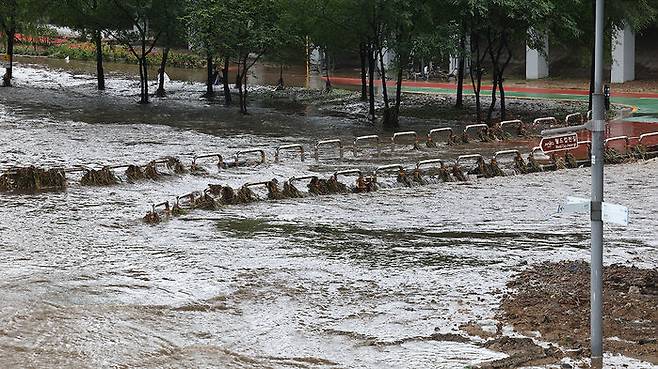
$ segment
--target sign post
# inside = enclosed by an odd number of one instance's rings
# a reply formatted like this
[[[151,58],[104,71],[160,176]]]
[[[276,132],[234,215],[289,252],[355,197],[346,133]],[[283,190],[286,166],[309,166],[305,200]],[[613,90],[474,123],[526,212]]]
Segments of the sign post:
[[[603,334],[602,330],[603,314],[603,220],[602,214],[603,202],[604,152],[605,108],[603,85],[603,57],[604,13],[604,0],[596,0],[595,35],[595,53],[594,90],[592,98],[592,152],[591,156],[592,170],[591,219],[591,313],[590,321],[591,325],[591,364],[593,369],[599,369],[603,367]]]
[[[591,222],[591,314],[590,318],[591,332],[591,368],[596,369],[603,369],[603,334],[602,330],[603,322],[603,219],[625,225],[628,221],[628,209],[614,204],[603,204],[604,155],[605,107],[605,100],[603,86],[603,46],[604,24],[604,0],[596,0],[595,52],[594,89],[592,96],[592,121],[580,126],[567,127],[547,130],[542,132],[542,136],[554,136],[576,132],[583,129],[588,129],[592,132],[591,149],[592,190],[589,210]],[[560,209],[564,211],[580,211],[588,207],[581,202],[573,199]],[[567,135],[547,138],[546,148],[558,151],[555,147],[566,143],[555,143],[556,138],[566,139]],[[544,149],[544,139],[542,139],[542,149]]]

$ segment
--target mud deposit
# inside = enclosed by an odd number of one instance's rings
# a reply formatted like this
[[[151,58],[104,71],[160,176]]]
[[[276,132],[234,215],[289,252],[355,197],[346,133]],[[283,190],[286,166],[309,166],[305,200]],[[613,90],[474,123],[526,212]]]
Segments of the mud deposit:
[[[590,271],[589,264],[583,261],[567,261],[558,263],[547,262],[535,265],[521,273],[506,284],[511,293],[503,297],[501,319],[518,330],[528,334],[537,331],[541,334],[542,339],[557,343],[564,348],[564,355],[580,358],[589,356],[589,305]],[[611,265],[604,268],[604,350],[658,364],[658,270],[619,265]]]
[[[368,122],[368,102],[360,101],[360,93],[343,90],[333,90],[329,93],[321,91],[298,88],[289,88],[277,91],[260,88],[255,91],[253,96],[261,101],[263,105],[276,109],[292,111],[301,114],[316,114],[320,115],[351,118],[363,122]],[[403,124],[416,124],[429,121],[438,121],[454,123],[474,122],[476,115],[475,97],[470,96],[464,96],[464,107],[460,109],[455,108],[455,95],[428,95],[409,93],[404,93],[401,100],[400,117]],[[520,119],[525,122],[531,122],[537,118],[549,116],[563,117],[574,112],[584,112],[588,110],[587,102],[575,101],[561,101],[557,102],[545,100],[507,98],[507,120]],[[490,97],[482,97],[482,117],[486,118],[488,108],[491,102]],[[377,115],[381,117],[383,110],[383,103],[377,98],[376,109]],[[492,118],[495,122],[500,120],[499,101],[497,107],[493,114]]]

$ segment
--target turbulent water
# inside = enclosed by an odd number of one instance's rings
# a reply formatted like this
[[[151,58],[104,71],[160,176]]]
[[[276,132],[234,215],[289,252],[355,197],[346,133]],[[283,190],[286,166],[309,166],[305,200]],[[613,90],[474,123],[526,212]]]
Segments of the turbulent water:
[[[204,86],[174,82],[170,98],[147,107],[133,105],[135,80],[116,79],[109,82],[110,93],[93,92],[93,78],[32,67],[16,69],[18,87],[0,90],[0,166],[35,164],[43,167],[139,163],[174,154],[189,164],[194,154],[221,153],[226,157],[244,148],[264,148],[269,162],[258,166],[219,171],[208,161],[209,176],[172,176],[159,180],[97,188],[79,186],[79,177],[71,174],[67,192],[30,195],[0,195],[0,367],[96,368],[100,367],[197,368],[458,368],[505,356],[478,346],[477,337],[467,344],[430,339],[432,333],[461,333],[459,325],[472,321],[495,330],[495,316],[507,279],[527,263],[588,258],[588,220],[583,215],[555,215],[556,206],[568,195],[589,196],[589,168],[564,171],[407,188],[394,187],[367,194],[314,197],[231,206],[214,211],[198,210],[151,227],[141,221],[151,204],[206,187],[207,183],[239,184],[316,173],[326,178],[336,170],[357,167],[369,171],[378,165],[396,163],[410,165],[425,157],[455,158],[458,152],[477,151],[474,145],[416,151],[401,145],[394,153],[387,147],[380,158],[371,150],[354,159],[348,149],[344,163],[327,157],[319,162],[285,157],[279,164],[272,161],[275,146],[288,143],[303,143],[308,151],[319,138],[343,138],[345,142],[372,130],[340,118],[302,115],[256,107],[249,116],[197,99]],[[631,207],[631,224],[627,227],[607,226],[604,261],[653,268],[658,267],[658,183],[655,177],[658,161],[607,167],[606,199]],[[617,357],[611,360],[639,367],[652,366]]]

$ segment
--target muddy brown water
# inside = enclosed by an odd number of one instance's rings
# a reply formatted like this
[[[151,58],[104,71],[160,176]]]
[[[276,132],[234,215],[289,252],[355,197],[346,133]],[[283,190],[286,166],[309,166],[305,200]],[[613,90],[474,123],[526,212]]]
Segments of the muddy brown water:
[[[198,210],[155,226],[144,225],[140,220],[151,204],[216,183],[238,184],[315,173],[326,176],[338,169],[396,163],[410,164],[421,158],[456,156],[457,152],[445,147],[417,152],[403,146],[378,158],[370,151],[357,160],[346,153],[346,163],[291,160],[218,172],[208,162],[209,177],[184,176],[99,188],[81,187],[73,180],[65,193],[0,196],[0,367],[98,368],[133,367],[164,368],[195,367],[260,368],[458,368],[505,356],[477,345],[477,337],[463,343],[429,339],[434,332],[466,334],[457,327],[471,321],[495,329],[495,316],[508,278],[529,263],[588,258],[588,222],[585,216],[553,214],[566,195],[587,196],[589,192],[589,168],[410,188],[391,188],[368,194],[327,196],[227,207],[214,211]],[[270,158],[276,145],[301,142],[309,148],[316,139],[340,137],[349,142],[353,136],[373,131],[344,118],[300,115],[258,106],[246,117],[232,109],[198,100],[202,85],[181,82],[169,98],[146,107],[133,104],[135,81],[119,78],[108,81],[109,92],[95,93],[91,75],[66,74],[34,66],[17,69],[17,88],[0,89],[0,165],[27,164],[58,166],[141,163],[166,155],[180,156],[188,165],[194,153],[220,152],[229,155],[242,148],[263,147]],[[631,207],[631,224],[627,227],[606,226],[605,262],[658,267],[658,221],[654,215],[658,202],[657,161],[606,167],[606,199]],[[622,362],[638,367],[652,367],[623,358]],[[467,146],[459,151],[497,150]]]

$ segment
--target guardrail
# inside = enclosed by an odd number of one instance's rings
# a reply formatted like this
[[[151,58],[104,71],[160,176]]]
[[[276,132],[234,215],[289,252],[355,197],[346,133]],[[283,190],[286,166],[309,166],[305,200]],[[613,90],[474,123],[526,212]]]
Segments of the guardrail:
[[[538,157],[536,156],[537,152],[541,153],[542,157],[542,159],[549,158],[551,157],[547,155],[546,155],[541,148],[542,147],[533,147],[530,153],[530,155],[534,158]]]
[[[512,150],[504,150],[495,152],[492,159],[497,161],[500,156],[514,155],[514,157],[517,157],[521,155],[520,151],[518,150],[510,149]]]
[[[517,130],[525,124],[520,120],[516,119],[518,120],[512,120],[504,121],[500,122],[500,126],[499,124],[501,130],[504,131],[507,126],[517,125]]]
[[[176,196],[176,205],[178,205],[181,199],[183,199],[187,198],[190,202],[191,204],[194,200],[195,196],[195,192],[191,192],[189,193],[184,195],[178,196]]]
[[[570,114],[565,117],[565,124],[568,126],[570,126],[573,119],[574,118],[578,118],[577,122],[575,123],[579,124],[583,124],[584,122],[583,115],[580,113],[572,113],[574,114]]]
[[[164,201],[164,202],[156,204],[152,204],[152,213],[154,213],[155,214],[157,209],[160,207],[164,207],[165,214],[170,212],[170,206],[169,201]]]
[[[643,146],[645,146],[643,140],[650,137],[658,137],[658,132],[653,132],[651,133],[646,133],[639,136],[639,138],[638,143]]]
[[[284,145],[276,147],[275,152],[275,162],[279,162],[280,155],[280,151],[283,150],[297,149],[299,152],[302,163],[305,159],[305,152],[303,146],[300,144],[290,144],[288,145]]]
[[[385,172],[393,170],[397,170],[399,172],[404,170],[404,167],[400,164],[390,164],[392,165],[379,166],[381,167],[376,168],[374,172],[373,171],[373,176],[377,177],[377,175],[381,172]]]
[[[546,123],[548,123],[548,127],[556,126],[558,124],[558,120],[554,117],[541,117],[543,118],[538,118],[533,121],[533,127],[536,128],[540,125]]]
[[[440,159],[428,159],[430,160],[425,160],[417,162],[416,165],[416,170],[420,170],[422,168],[421,167],[433,164],[440,164],[441,168],[445,166],[445,164],[444,160]]]
[[[305,180],[310,179],[318,179],[318,176],[314,175],[306,175],[308,176],[294,177],[289,178],[288,182],[291,183],[295,181]]]
[[[395,150],[396,140],[397,138],[402,137],[407,137],[409,136],[414,138],[414,144],[415,146],[418,142],[418,134],[414,131],[407,131],[403,132],[398,132],[394,133],[391,140],[392,144],[391,148],[393,152]]]
[[[467,125],[464,129],[464,134],[468,135],[468,131],[474,129],[478,128],[482,128],[488,130],[489,128],[487,124],[474,124],[470,125]]]
[[[68,168],[64,169],[64,172],[67,173],[86,172],[90,171],[92,169],[84,166],[80,166],[78,167]],[[8,169],[7,172],[10,170],[12,169]]]
[[[249,187],[261,186],[265,186],[267,187],[270,182],[271,181],[263,181],[261,182],[253,182],[244,184],[244,186],[248,188]]]
[[[455,162],[455,163],[458,167],[462,161],[468,159],[477,159],[484,160],[482,155],[480,154],[469,154],[467,155],[463,155],[459,156]]]
[[[239,162],[239,158],[241,155],[253,153],[259,153],[260,155],[260,164],[261,164],[265,163],[266,159],[266,155],[264,150],[262,149],[249,149],[251,150],[247,150],[239,151],[234,154],[235,162],[236,166]]]
[[[353,144],[353,155],[356,157],[358,154],[358,143],[364,141],[376,141],[377,148],[378,152],[378,155],[381,154],[381,140],[379,136],[377,135],[368,135],[366,136],[360,136],[355,138]]]
[[[586,116],[588,121],[591,120],[592,120],[592,110],[588,110],[590,111],[587,111]]]
[[[624,148],[627,149],[629,145],[629,140],[628,136],[619,136],[615,137],[609,138],[604,141],[604,147],[606,147],[606,149],[611,142],[624,141]]]
[[[445,127],[443,128],[439,128],[431,129],[428,134],[427,137],[428,137],[428,141],[433,141],[432,136],[435,134],[442,132],[448,132],[448,138],[452,137],[454,134],[453,129],[449,127]]]
[[[333,174],[333,176],[336,180],[337,179],[339,175],[344,175],[357,174],[358,176],[362,176],[362,171],[358,169],[350,169],[348,170],[338,171]]]
[[[217,153],[212,153],[214,154],[210,154],[196,155],[194,156],[192,162],[192,167],[196,167],[197,163],[197,160],[202,159],[214,157],[217,157],[218,161],[217,166],[221,168],[224,163],[224,160],[222,155]]]
[[[321,140],[316,142],[314,149],[314,155],[316,160],[319,160],[319,150],[320,146],[331,145],[337,146],[339,149],[339,156],[341,161],[343,158],[343,145],[341,140],[339,139],[330,139],[328,140]]]
[[[106,167],[112,170],[126,168],[128,168],[132,166],[131,164],[120,164],[118,165],[114,165],[108,166]]]

